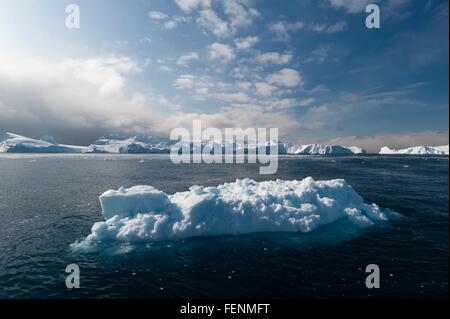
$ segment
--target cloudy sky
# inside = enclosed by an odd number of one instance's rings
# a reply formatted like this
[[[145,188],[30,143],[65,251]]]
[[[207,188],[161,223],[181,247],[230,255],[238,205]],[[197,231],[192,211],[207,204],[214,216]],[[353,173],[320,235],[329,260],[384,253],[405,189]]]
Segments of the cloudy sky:
[[[283,140],[301,143],[319,142],[359,146],[376,152],[381,145],[399,147],[426,144],[435,145],[448,144],[448,115],[449,111],[448,78],[448,0],[377,0],[381,10],[381,29],[365,28],[365,7],[369,0],[135,0],[131,1],[113,0],[2,0],[0,15],[0,129],[36,138],[49,133],[62,143],[88,144],[103,134],[114,132],[127,134],[144,133],[166,135],[175,127],[191,127],[193,119],[202,119],[204,126],[223,127],[278,127]],[[81,29],[67,29],[65,6],[74,2],[80,7]]]

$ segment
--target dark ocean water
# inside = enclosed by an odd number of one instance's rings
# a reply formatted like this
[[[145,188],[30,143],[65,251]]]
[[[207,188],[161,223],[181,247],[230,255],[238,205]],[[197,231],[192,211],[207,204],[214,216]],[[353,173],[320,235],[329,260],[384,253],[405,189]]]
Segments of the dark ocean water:
[[[90,298],[111,297],[134,298],[332,298],[336,297],[381,298],[448,298],[449,242],[449,210],[448,157],[281,157],[278,174],[270,176],[258,175],[258,166],[246,164],[222,165],[175,165],[165,156],[108,156],[112,161],[105,161],[105,156],[57,156],[0,155],[0,298]],[[363,231],[356,231],[337,224],[328,225],[312,233],[278,233],[212,237],[137,245],[109,245],[91,252],[73,251],[70,245],[88,235],[93,224],[102,219],[98,196],[108,189],[141,184],[152,185],[168,193],[187,190],[190,185],[217,185],[247,176],[259,181],[278,178],[287,180],[300,179],[308,176],[318,179],[345,178],[366,200],[400,213],[401,217]],[[380,266],[382,288],[369,290],[365,285],[365,266],[374,263]],[[69,290],[65,287],[66,264],[77,263],[81,271],[81,288]]]

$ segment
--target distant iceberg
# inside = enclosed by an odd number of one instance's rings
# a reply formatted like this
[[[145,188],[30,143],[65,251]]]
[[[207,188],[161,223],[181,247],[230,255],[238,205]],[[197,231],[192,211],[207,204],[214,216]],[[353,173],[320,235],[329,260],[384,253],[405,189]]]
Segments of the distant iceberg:
[[[180,150],[187,147],[193,153],[195,146],[191,141],[174,141],[167,138],[155,136],[139,135],[129,137],[116,134],[110,134],[102,137],[88,146],[75,146],[58,144],[54,138],[50,136],[45,136],[38,140],[33,139],[10,133],[0,134],[0,153],[4,152],[13,153],[96,153],[119,154],[169,154],[173,148]],[[270,141],[265,144],[267,154],[270,147],[277,143],[279,154],[298,155],[360,155],[367,154],[366,151],[355,146],[350,147],[316,144],[298,145],[289,143]],[[257,149],[256,143],[245,143],[233,141],[202,141],[201,146],[201,150],[208,149],[213,151],[217,145],[222,150],[231,145],[231,149],[235,152],[247,152],[249,148]]]
[[[166,138],[150,136],[139,135],[132,137],[128,137],[115,134],[111,134],[103,137],[96,141],[88,147],[86,152],[91,153],[102,153],[125,154],[134,154],[157,153],[169,153],[171,146],[174,142]]]
[[[362,155],[368,153],[364,150],[354,146],[350,147],[326,145],[318,144],[298,145],[290,143],[285,143],[280,141],[278,144],[278,154],[283,155]],[[247,144],[228,141],[202,141],[202,149],[206,147],[211,150],[214,150],[214,145],[218,145],[220,149],[225,149],[226,146],[234,148],[235,152],[242,151],[246,152],[250,149],[255,150],[259,150],[256,142]],[[272,141],[265,143],[266,153],[269,153],[271,146],[278,142]],[[191,142],[181,141],[172,146],[181,149],[185,145]]]
[[[128,137],[112,134],[101,138],[88,147],[88,152],[99,153],[156,153],[169,153],[173,149],[188,149],[193,153],[196,146],[190,141],[172,141],[166,138],[150,136],[142,136]],[[278,142],[278,154],[307,155],[359,155],[368,153],[364,150],[354,146],[353,147],[335,146],[317,144],[301,145],[297,145],[289,143]],[[217,147],[223,151],[227,147],[231,147],[236,152],[242,151],[246,152],[250,148],[257,149],[256,143],[245,144],[234,141],[201,141],[201,151],[206,148],[212,151]],[[277,142],[271,141],[266,144],[267,152],[272,144]]]
[[[58,144],[54,138],[50,136],[45,136],[38,140],[29,138],[19,135],[11,133],[0,133],[0,153],[81,153],[86,151],[87,147],[68,145]]]
[[[390,155],[400,154],[413,155],[449,155],[449,145],[444,145],[446,146],[417,146],[404,149],[400,149],[396,150],[385,146],[381,148],[379,154]]]
[[[222,235],[235,235],[259,232],[297,232],[308,233],[323,225],[333,223],[341,219],[347,219],[357,228],[370,226],[381,221],[386,221],[387,217],[376,204],[366,204],[363,199],[345,180],[339,179],[324,181],[316,181],[310,177],[302,180],[286,181],[282,180],[259,182],[249,179],[239,180],[214,187],[193,186],[187,191],[169,195],[151,186],[136,186],[128,189],[110,190],[99,196],[105,220],[94,224],[89,235],[82,241],[76,244],[85,245],[112,241],[127,242],[142,242],[181,239],[192,237]]]
[[[355,146],[348,147],[342,146],[337,146],[317,144],[300,145],[290,144],[285,145],[286,154],[305,155],[362,155],[368,153],[364,150]]]

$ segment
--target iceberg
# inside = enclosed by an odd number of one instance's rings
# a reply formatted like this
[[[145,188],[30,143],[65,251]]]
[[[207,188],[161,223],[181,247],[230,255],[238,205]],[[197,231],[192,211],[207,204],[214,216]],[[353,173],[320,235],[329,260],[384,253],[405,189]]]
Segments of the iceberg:
[[[114,153],[118,154],[122,153],[129,154],[160,153],[170,153],[172,149],[178,150],[187,149],[191,152],[197,151],[195,147],[201,148],[200,151],[207,149],[213,153],[215,148],[221,149],[223,153],[226,148],[234,149],[234,152],[247,152],[249,147],[257,148],[256,142],[246,144],[242,142],[232,141],[203,141],[199,144],[183,140],[175,141],[162,137],[138,135],[139,136],[129,137],[115,134],[111,134],[103,137],[96,141],[88,147],[88,152],[93,153]],[[271,141],[266,144],[266,151],[268,154],[270,148],[274,143],[278,143],[278,154],[307,155],[358,155],[367,154],[366,151],[355,146],[349,147],[314,144],[304,145],[297,145],[289,143]]]
[[[183,239],[193,237],[224,235],[235,235],[259,232],[298,232],[307,233],[315,230],[319,227],[345,218],[358,228],[364,228],[389,219],[386,214],[375,204],[367,204],[359,194],[343,179],[337,179],[325,181],[317,181],[309,177],[302,180],[285,181],[281,180],[258,182],[251,179],[236,180],[232,183],[227,183],[214,187],[193,186],[187,191],[170,195],[151,186],[138,186],[107,191],[100,196],[102,211],[105,220],[94,224],[89,235],[78,244],[93,245],[97,243],[114,241],[132,243]]]
[[[189,149],[192,153],[197,144],[190,141],[174,141],[164,137],[140,135],[130,137],[117,134],[113,134],[105,135],[88,146],[77,146],[58,144],[54,138],[50,136],[44,136],[39,140],[29,138],[15,134],[9,133],[0,134],[0,152],[19,153],[94,153],[117,154],[168,154],[173,149],[181,151],[183,149]],[[269,153],[270,147],[277,143],[278,145],[278,153],[282,155],[359,155],[367,154],[366,151],[355,146],[348,147],[317,144],[299,145],[288,143],[272,141],[265,143],[266,153]],[[241,152],[247,153],[249,148],[257,149],[256,142],[251,143],[247,143],[232,141],[201,141],[201,151],[206,148],[213,153],[216,145],[224,152],[225,148],[233,149],[237,153]]]
[[[173,142],[166,138],[150,136],[139,135],[132,137],[128,137],[115,134],[111,134],[103,137],[96,141],[87,148],[87,153],[103,153],[126,154],[139,154],[169,153],[170,151],[170,147]]]
[[[0,153],[80,153],[84,152],[88,148],[81,146],[76,146],[70,145],[58,144],[54,138],[50,136],[45,136],[38,140],[29,138],[19,135],[11,133],[2,133],[0,136]]]
[[[355,146],[348,147],[317,144],[298,145],[290,143],[285,143],[280,141],[278,144],[278,154],[283,155],[364,155],[368,153],[364,150]],[[228,141],[202,141],[201,147],[202,149],[207,148],[210,150],[214,150],[214,146],[218,145],[220,149],[225,150],[226,147],[229,147],[237,152],[242,151],[245,153],[250,149],[259,149],[256,142],[247,144]],[[193,147],[189,141],[180,141],[172,146],[181,150],[186,144],[193,152]],[[273,141],[264,143],[267,155],[270,151],[270,147],[278,142]]]
[[[399,154],[408,155],[449,155],[449,145],[445,145],[443,146],[418,146],[402,149],[390,149],[390,148],[386,146],[382,147],[379,153],[379,154],[388,155],[401,155]]]
[[[300,145],[290,144],[286,144],[285,148],[286,154],[303,155],[363,155],[368,153],[364,150],[355,146],[348,147],[336,145],[334,146],[330,145],[314,144]]]
[[[347,147],[353,154],[358,155],[363,155],[367,154],[367,151],[363,149],[356,146],[349,146],[351,147]]]

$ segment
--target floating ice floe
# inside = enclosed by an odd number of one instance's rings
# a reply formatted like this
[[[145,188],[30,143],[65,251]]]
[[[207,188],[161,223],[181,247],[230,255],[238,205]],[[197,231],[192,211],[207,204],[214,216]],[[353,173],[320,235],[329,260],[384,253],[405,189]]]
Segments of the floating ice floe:
[[[378,222],[387,220],[387,215],[375,204],[367,204],[359,194],[343,179],[324,181],[316,181],[310,177],[302,180],[286,181],[282,180],[259,182],[250,179],[238,180],[233,183],[227,183],[214,187],[193,186],[187,191],[169,195],[151,186],[136,186],[128,189],[110,190],[99,196],[105,221],[98,222],[93,225],[91,232],[80,244],[94,244],[98,242],[118,241],[123,242],[143,242],[167,240],[204,236],[245,234],[259,232],[311,232],[323,225],[333,223],[341,219],[346,219],[352,222],[356,228],[371,226]]]

